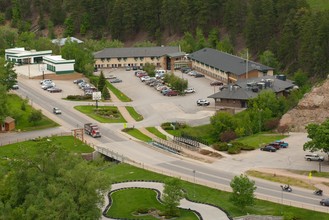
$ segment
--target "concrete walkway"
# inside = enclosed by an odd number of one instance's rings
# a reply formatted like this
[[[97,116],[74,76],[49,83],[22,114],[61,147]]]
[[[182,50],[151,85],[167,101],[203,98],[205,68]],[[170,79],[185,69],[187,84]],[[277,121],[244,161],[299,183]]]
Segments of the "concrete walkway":
[[[202,216],[203,220],[229,220],[229,218],[226,214],[225,212],[218,208],[210,205],[192,202],[185,199],[182,199],[179,206],[180,208],[189,209],[193,210],[197,212]],[[163,183],[155,182],[147,182],[138,181],[134,182],[126,182],[122,183],[112,184],[111,191],[124,188],[144,188],[155,189],[162,193],[164,188],[164,187]],[[105,205],[102,210],[104,211],[106,207],[109,203],[108,197],[106,195],[105,197]],[[104,216],[102,216],[102,219],[106,220],[111,219]]]

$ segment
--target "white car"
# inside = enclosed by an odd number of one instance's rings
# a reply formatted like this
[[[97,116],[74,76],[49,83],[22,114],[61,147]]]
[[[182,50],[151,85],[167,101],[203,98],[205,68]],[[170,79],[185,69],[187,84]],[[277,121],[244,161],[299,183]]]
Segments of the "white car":
[[[194,76],[196,76],[197,72],[193,70],[189,72],[188,71],[187,75]]]
[[[45,90],[47,90],[48,89],[56,86],[55,83],[51,82],[52,83],[46,83],[42,84],[41,88]]]
[[[50,79],[43,79],[45,80],[41,80],[40,82],[41,86],[43,84],[49,83],[52,83],[52,80]]]
[[[197,101],[197,105],[200,106],[209,106],[210,104],[210,102],[208,100],[204,99],[198,99]]]
[[[195,93],[195,89],[193,88],[188,88],[183,91],[188,94],[191,93]]]
[[[61,114],[62,113],[60,109],[56,107],[53,108],[53,113],[56,114]]]
[[[150,79],[152,77],[148,76],[143,76],[139,79],[143,82],[146,80]]]

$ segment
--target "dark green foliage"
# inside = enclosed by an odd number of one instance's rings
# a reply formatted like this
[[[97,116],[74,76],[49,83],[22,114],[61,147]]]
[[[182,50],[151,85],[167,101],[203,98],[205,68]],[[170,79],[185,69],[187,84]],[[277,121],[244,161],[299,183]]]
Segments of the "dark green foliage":
[[[216,143],[211,146],[216,150],[221,151],[227,151],[229,146],[228,145],[227,143],[219,142]]]
[[[105,86],[102,91],[102,95],[105,101],[106,100],[110,100],[111,98],[111,96],[109,91],[107,87]]]
[[[153,64],[147,63],[146,63],[143,68],[143,70],[147,72],[149,76],[154,77],[155,75],[155,66]]]
[[[223,142],[228,142],[237,138],[237,136],[235,132],[233,131],[228,130],[223,132],[220,135],[220,141]]]
[[[32,111],[29,117],[28,121],[31,123],[36,124],[40,121],[41,121],[42,117],[42,113],[41,110],[32,110]]]
[[[103,90],[106,85],[106,81],[105,77],[103,73],[103,72],[102,70],[98,79],[98,81],[96,85],[97,85],[98,91],[103,91]]]
[[[329,127],[329,120],[327,120],[321,124],[310,124],[306,126],[308,137],[308,138],[312,139],[310,140],[304,144],[303,148],[305,149],[303,150],[316,151],[323,150],[324,152],[329,153],[329,147],[328,143],[329,139],[328,131]]]
[[[93,97],[90,95],[68,95],[67,98],[68,100],[77,101],[85,100],[89,100]]]
[[[164,82],[170,85],[172,89],[180,92],[181,94],[188,86],[188,81],[185,79],[181,79],[183,78],[178,77],[172,73],[168,74],[166,74],[164,78]]]
[[[241,148],[238,146],[232,145],[231,147],[230,145],[227,151],[229,154],[237,154],[241,152]]]

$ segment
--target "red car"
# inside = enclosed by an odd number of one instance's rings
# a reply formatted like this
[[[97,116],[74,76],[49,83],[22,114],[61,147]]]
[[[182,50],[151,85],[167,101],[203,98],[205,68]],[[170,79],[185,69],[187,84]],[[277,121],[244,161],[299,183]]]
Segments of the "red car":
[[[163,95],[170,96],[176,96],[179,94],[177,93],[179,92],[172,90]]]
[[[281,146],[280,143],[278,143],[274,142],[267,145],[272,146],[278,150],[282,147]]]

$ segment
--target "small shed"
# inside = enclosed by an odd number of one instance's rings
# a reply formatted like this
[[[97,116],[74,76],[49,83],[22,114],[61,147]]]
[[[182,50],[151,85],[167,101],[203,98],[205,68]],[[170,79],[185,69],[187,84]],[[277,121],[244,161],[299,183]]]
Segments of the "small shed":
[[[1,122],[0,131],[1,132],[6,132],[11,131],[15,129],[15,119],[12,118],[8,116],[8,118],[7,116],[3,122],[2,124]]]

